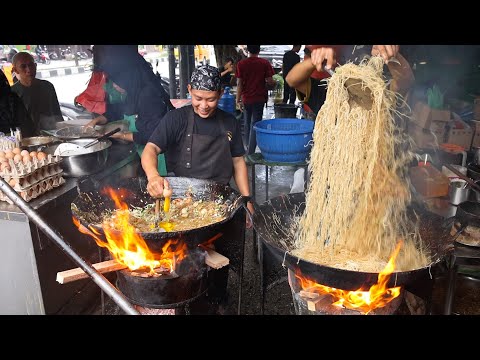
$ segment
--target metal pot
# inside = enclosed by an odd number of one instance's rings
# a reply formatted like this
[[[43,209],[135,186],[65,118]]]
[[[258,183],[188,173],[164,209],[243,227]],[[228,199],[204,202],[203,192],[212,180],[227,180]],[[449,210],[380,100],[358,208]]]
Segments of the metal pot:
[[[103,134],[90,126],[68,126],[57,130],[51,133],[53,135],[58,138],[62,140],[69,140],[87,138],[96,138],[101,136]]]
[[[295,193],[276,197],[261,205],[255,204],[255,212],[252,217],[254,227],[263,242],[276,259],[293,271],[299,270],[304,275],[320,284],[345,290],[357,290],[363,286],[371,286],[377,283],[378,273],[363,272],[340,269],[314,263],[300,258],[292,254],[294,239],[294,235],[291,230],[296,218],[302,214],[305,209],[305,193]],[[452,249],[453,239],[450,233],[453,220],[443,218],[435,214],[428,212],[422,207],[409,212],[414,218],[417,214],[421,217],[419,230],[423,241],[427,244],[431,252],[432,263],[423,268],[409,271],[394,272],[388,282],[387,287],[408,285],[429,276],[430,267],[444,259],[448,251]]]
[[[465,180],[460,179],[450,180],[449,186],[449,190],[448,194],[450,201],[450,203],[454,205],[458,205],[468,200],[470,192],[470,188]]]
[[[89,153],[85,153],[77,155],[61,155],[62,159],[61,165],[64,171],[63,174],[68,177],[75,177],[91,175],[100,171],[107,162],[109,149],[113,143],[109,140],[103,140],[87,149]],[[79,139],[71,140],[68,142],[81,146],[85,145],[95,140],[95,138],[86,138],[84,139]],[[55,145],[47,148],[44,152],[54,155],[56,149],[59,145]]]
[[[21,148],[30,151],[28,152],[35,151],[44,150],[44,148],[49,146],[59,141],[59,140],[54,137],[50,136],[34,136],[36,137],[31,137],[23,138],[20,144]]]

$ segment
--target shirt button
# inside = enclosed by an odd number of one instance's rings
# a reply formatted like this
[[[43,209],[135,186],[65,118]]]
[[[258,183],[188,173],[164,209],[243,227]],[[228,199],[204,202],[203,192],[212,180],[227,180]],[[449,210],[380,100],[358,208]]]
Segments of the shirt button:
[[[191,165],[188,161],[186,164],[187,169],[188,168],[192,167],[191,166]]]
[[[186,148],[187,152],[190,152],[191,148],[188,147]]]

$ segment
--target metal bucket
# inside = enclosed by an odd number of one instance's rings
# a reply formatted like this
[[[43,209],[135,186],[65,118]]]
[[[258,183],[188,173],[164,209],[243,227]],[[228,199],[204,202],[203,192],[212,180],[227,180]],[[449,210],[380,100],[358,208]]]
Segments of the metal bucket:
[[[296,118],[297,111],[298,107],[294,104],[290,104],[278,103],[279,104],[274,104],[274,110],[275,118]]]

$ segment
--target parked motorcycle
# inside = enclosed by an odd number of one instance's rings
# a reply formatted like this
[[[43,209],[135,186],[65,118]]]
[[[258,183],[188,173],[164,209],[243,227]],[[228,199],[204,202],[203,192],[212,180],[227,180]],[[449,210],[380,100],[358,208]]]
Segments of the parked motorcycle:
[[[86,52],[82,51],[78,51],[76,54],[78,59],[88,59],[88,54]]]
[[[49,58],[52,60],[58,60],[59,58],[58,54],[56,52],[52,51],[53,52],[48,53]]]

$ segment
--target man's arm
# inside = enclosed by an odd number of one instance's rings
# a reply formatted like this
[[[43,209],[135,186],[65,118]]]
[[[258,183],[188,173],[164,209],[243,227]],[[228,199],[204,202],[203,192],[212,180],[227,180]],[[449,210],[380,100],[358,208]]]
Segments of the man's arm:
[[[325,68],[330,69],[336,64],[336,53],[334,47],[320,47],[313,50],[310,57],[301,62],[296,64],[290,71],[285,79],[289,85],[304,94],[306,94],[308,85],[308,81],[314,70],[323,71],[324,62],[326,61]]]
[[[237,78],[237,84],[236,97],[236,101],[237,107],[241,110],[243,110],[243,106],[242,99],[241,95],[243,87],[241,78]]]
[[[50,91],[49,92],[50,106],[50,110],[52,115],[55,116],[55,121],[58,122],[64,121],[63,117],[58,100],[58,99],[55,88],[52,83],[48,82]]]
[[[246,164],[243,155],[239,157],[232,157],[233,162],[234,172],[233,174],[235,182],[240,193],[245,196],[250,196],[250,192],[248,180],[248,173]],[[252,202],[248,202],[247,206],[251,214],[253,214],[254,210]],[[247,228],[251,228],[252,224],[249,217],[247,215]]]
[[[315,68],[310,58],[306,58],[303,62],[298,63],[290,70],[285,79],[290,87],[294,88],[303,94],[307,94],[308,81]]]
[[[158,156],[162,150],[158,146],[151,142],[148,142],[145,146],[141,158],[141,163],[142,167],[146,174],[148,180],[156,176],[160,176],[158,172]]]
[[[162,150],[158,146],[153,143],[148,142],[144,148],[141,158],[141,163],[142,167],[146,174],[148,182],[147,186],[147,190],[152,197],[157,198],[163,196],[164,188],[168,181],[161,176],[158,171],[158,156]]]

